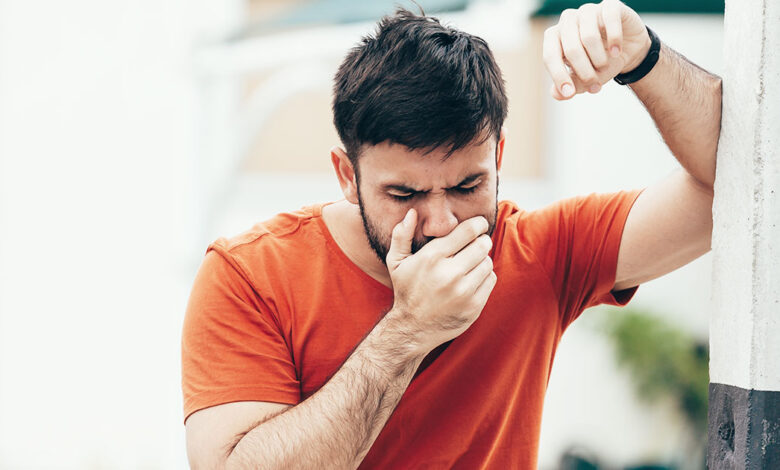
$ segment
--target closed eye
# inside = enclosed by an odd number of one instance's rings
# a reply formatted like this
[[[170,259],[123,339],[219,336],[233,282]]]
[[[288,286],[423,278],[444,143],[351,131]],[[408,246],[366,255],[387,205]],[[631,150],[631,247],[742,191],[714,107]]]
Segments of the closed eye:
[[[477,189],[479,185],[478,184],[473,186],[467,187],[459,187],[453,188],[453,190],[460,194],[464,195],[472,193]]]
[[[449,189],[455,192],[460,195],[467,195],[473,193],[480,186],[480,181],[470,186],[458,186]],[[395,200],[401,202],[406,202],[411,200],[416,196],[420,194],[419,192],[411,192],[407,193],[388,193],[389,196]]]
[[[389,196],[394,199],[398,201],[403,202],[411,200],[417,193],[410,193],[398,194],[388,193]]]

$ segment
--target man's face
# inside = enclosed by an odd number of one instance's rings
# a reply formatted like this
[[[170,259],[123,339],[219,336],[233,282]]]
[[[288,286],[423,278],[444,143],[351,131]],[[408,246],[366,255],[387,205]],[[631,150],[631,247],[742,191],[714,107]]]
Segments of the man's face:
[[[491,138],[481,144],[469,146],[454,153],[444,161],[445,149],[437,149],[426,155],[423,150],[410,150],[404,146],[384,143],[365,148],[359,160],[358,198],[365,231],[371,246],[384,264],[390,246],[392,230],[404,217],[410,208],[414,208],[419,216],[412,246],[412,254],[416,252],[430,240],[447,235],[462,221],[478,215],[484,216],[489,222],[488,234],[492,234],[496,222],[497,206],[497,139]]]

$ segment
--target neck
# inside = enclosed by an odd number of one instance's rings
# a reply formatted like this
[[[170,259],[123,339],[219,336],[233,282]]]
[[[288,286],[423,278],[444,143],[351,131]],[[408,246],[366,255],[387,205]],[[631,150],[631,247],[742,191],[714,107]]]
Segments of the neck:
[[[392,288],[391,280],[386,265],[380,261],[370,245],[362,223],[359,207],[345,200],[341,200],[335,203],[324,206],[322,214],[325,223],[332,236],[343,253],[357,266],[368,275],[386,286]]]

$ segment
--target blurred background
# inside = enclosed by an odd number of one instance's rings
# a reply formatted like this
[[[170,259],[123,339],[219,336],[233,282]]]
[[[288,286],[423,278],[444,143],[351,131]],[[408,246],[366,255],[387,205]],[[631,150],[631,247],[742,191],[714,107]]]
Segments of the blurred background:
[[[358,0],[133,0],[0,0],[0,469],[187,469],[180,385],[180,329],[191,283],[209,240],[234,234],[276,213],[342,197],[329,162],[329,148],[340,143],[331,122],[330,83],[342,56],[397,3],[414,9],[410,1]],[[710,296],[710,256],[706,255],[685,268],[641,287],[628,309],[591,309],[565,334],[556,359],[545,406],[539,468],[702,468],[707,372],[707,315]],[[505,75],[510,103],[500,196],[530,210],[571,195],[644,187],[668,175],[677,165],[643,108],[628,88],[611,83],[599,93],[560,103],[552,99],[541,55],[542,35],[563,9],[581,2],[522,0],[417,0],[429,14],[488,41]],[[666,43],[713,73],[721,73],[723,1],[647,1],[630,2]]]

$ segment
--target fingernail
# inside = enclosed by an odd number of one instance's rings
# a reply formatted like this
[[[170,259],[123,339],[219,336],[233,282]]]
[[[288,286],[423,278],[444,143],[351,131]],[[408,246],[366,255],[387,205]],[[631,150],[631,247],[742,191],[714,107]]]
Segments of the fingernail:
[[[573,95],[574,91],[574,89],[572,85],[568,84],[564,84],[562,87],[561,91],[563,95],[563,96],[568,97]]]
[[[599,90],[600,92],[601,86],[598,84],[594,84],[589,88],[589,92],[593,94],[597,93]]]
[[[613,46],[610,50],[611,56],[614,57],[618,57],[620,54],[620,48],[617,46]]]

